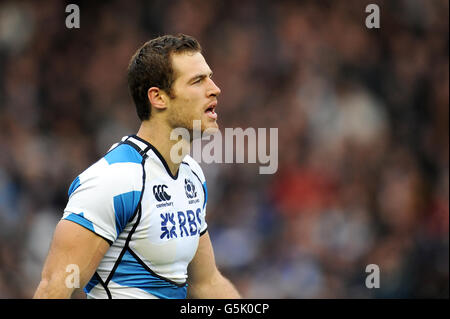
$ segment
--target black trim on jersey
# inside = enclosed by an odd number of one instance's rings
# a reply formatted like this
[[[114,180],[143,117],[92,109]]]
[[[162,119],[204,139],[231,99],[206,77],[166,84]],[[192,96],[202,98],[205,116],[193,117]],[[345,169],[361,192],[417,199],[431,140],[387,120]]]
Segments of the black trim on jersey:
[[[118,142],[118,144],[113,148],[106,153],[103,157],[105,156],[118,147],[123,144],[129,145],[130,146],[134,148],[142,158],[146,157],[147,156],[146,153],[148,151],[149,147],[148,147],[143,150],[137,145],[128,139],[133,136],[128,136],[125,140]]]
[[[140,221],[141,213],[141,207],[140,209],[141,204],[139,202],[139,207],[137,219],[135,223],[126,240],[125,244],[114,265],[112,269],[105,282],[106,286],[108,285],[112,278],[115,272],[123,257],[123,256],[127,249],[129,242],[131,239],[131,237]]]
[[[142,199],[145,189],[145,184],[146,176],[144,164],[145,164],[145,159],[144,155],[141,163],[143,172],[142,180],[143,182],[141,196],[139,200],[138,204],[133,215],[132,221],[135,216],[137,213],[137,219],[130,232],[127,238],[123,248],[112,269],[105,282],[105,286],[108,287],[107,286],[111,280],[116,270],[122,259],[124,254],[128,248],[131,238],[137,227],[140,222],[142,209],[141,204]]]
[[[122,144],[126,144],[132,146],[143,158],[149,156],[146,154],[149,149],[150,149],[150,146],[148,146],[144,149],[141,149],[137,144],[133,143],[134,142],[130,140],[130,137],[135,137],[133,136],[128,136],[126,140],[122,142]]]
[[[94,277],[98,280],[101,285],[105,290],[106,294],[107,292],[108,299],[112,299],[112,298],[111,294],[107,286],[100,276],[97,271],[94,273]]]
[[[130,146],[134,148],[142,157],[144,157],[142,153],[143,151],[135,144],[131,141],[127,140],[126,140],[121,143],[121,144],[125,144]]]
[[[182,163],[188,166],[193,174],[196,176],[200,183],[202,187],[204,194],[204,201],[203,205],[205,205],[207,199],[206,196],[206,191],[204,186],[203,183],[199,177],[195,172],[190,166],[187,162],[182,161],[181,163]]]
[[[129,140],[130,136],[122,143],[132,146],[142,157],[142,161],[141,163],[143,170],[143,185],[141,193],[141,196],[139,200],[139,203],[136,208],[130,220],[133,220],[135,217],[141,202],[145,188],[145,184],[146,176],[144,165],[144,160],[149,156],[145,153],[151,148],[148,146],[143,150],[137,145],[131,141]]]
[[[144,150],[142,150],[135,144],[130,141],[128,141],[129,137],[123,141],[119,141],[117,145],[106,153],[103,157],[105,156],[114,150],[121,145],[124,144],[130,145],[132,147],[141,155],[143,161],[145,158],[145,154],[148,149],[150,149],[148,147]],[[85,228],[91,231],[95,234],[107,241],[110,247],[114,243],[110,240],[87,228]],[[136,214],[137,209],[139,206],[138,204],[135,210],[135,211],[130,219],[131,220],[133,220]],[[142,198],[142,194],[141,192],[141,197],[139,202],[139,204]],[[144,178],[143,182],[145,185],[145,180]],[[144,174],[145,176],[145,172],[144,170]]]
[[[187,283],[187,281],[181,284],[175,282],[169,279],[157,274],[145,264],[133,250],[129,247],[128,248],[129,253],[133,256],[140,265],[152,275],[158,278],[177,286],[178,287],[185,287]]]
[[[148,146],[147,149],[149,148],[153,150],[153,151],[160,160],[164,167],[165,167],[166,171],[170,177],[174,180],[177,180],[179,173],[179,168],[177,171],[175,175],[173,175],[165,159],[155,147],[147,141],[144,140],[136,135],[132,135],[130,136],[144,143]]]
[[[201,233],[200,231],[199,237],[200,236],[204,235],[208,230],[208,226],[206,229],[205,227],[205,231],[204,229]]]

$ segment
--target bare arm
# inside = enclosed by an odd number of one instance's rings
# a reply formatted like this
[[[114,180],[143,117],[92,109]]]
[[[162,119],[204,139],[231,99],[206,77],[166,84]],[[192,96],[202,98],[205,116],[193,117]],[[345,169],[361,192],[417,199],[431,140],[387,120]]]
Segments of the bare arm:
[[[190,298],[205,298],[216,299],[227,298],[231,299],[238,298],[242,298],[231,282],[221,274],[217,268],[215,261],[214,254],[209,235],[210,234],[206,233],[200,237],[199,245],[196,254],[188,267],[189,279],[188,293]]]
[[[70,298],[76,288],[66,285],[66,280],[69,275],[74,274],[73,267],[78,267],[80,278],[79,277],[80,288],[84,287],[93,275],[105,253],[106,253],[110,246],[106,240],[87,229],[73,222],[66,220],[61,220],[56,227],[50,250],[45,263],[42,273],[42,277],[38,287],[33,298],[37,299],[58,298],[62,299]]]

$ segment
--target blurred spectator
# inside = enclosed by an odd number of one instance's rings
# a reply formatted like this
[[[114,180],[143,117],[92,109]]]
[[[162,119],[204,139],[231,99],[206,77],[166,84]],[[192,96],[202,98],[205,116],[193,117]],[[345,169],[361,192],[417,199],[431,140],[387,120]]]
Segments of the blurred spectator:
[[[66,29],[64,3],[58,0],[2,2],[0,7],[0,197],[0,298],[30,298],[36,288],[55,225],[61,216],[67,200],[67,190],[74,177],[100,157],[120,137],[137,131],[139,123],[127,91],[125,73],[129,58],[144,41],[162,34],[183,32],[197,37],[222,91],[218,110],[221,127],[277,127],[279,131],[279,166],[275,175],[259,175],[256,164],[202,164],[208,179],[208,222],[219,266],[248,298],[449,298],[449,210],[448,127],[449,77],[448,0],[378,1],[381,11],[381,29],[365,28],[365,3],[358,1],[189,1],[109,1],[105,3],[80,2],[81,29]],[[378,264],[381,272],[380,289],[365,288],[365,269],[368,264]]]

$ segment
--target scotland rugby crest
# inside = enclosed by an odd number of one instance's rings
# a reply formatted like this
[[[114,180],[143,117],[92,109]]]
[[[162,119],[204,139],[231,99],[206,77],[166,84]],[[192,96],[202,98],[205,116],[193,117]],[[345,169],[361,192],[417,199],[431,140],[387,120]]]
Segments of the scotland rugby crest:
[[[194,184],[188,179],[185,179],[185,188],[186,196],[190,199],[192,199],[196,197],[197,196],[197,192],[196,192]]]

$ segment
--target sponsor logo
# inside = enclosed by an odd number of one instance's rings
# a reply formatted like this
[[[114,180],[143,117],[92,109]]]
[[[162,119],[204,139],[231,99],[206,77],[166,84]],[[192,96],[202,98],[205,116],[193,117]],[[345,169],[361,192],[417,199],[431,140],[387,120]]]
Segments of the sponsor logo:
[[[162,184],[164,185],[155,185],[153,188],[153,192],[156,200],[160,202],[163,201],[167,201],[171,199],[171,196],[164,190],[169,187],[167,187],[167,185]]]
[[[187,237],[191,236],[195,236],[200,233],[201,225],[201,219],[200,217],[201,209],[197,208],[195,212],[192,210],[183,211],[179,211],[175,214],[176,213],[168,213],[160,214],[161,220],[161,230],[160,239],[167,239]]]

